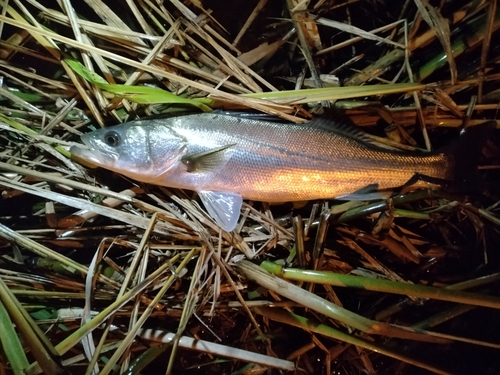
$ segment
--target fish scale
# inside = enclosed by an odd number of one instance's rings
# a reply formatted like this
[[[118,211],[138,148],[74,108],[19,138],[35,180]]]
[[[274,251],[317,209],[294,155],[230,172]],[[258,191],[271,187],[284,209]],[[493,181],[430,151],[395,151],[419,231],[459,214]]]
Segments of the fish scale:
[[[292,124],[259,119],[241,115],[212,112],[159,119],[145,119],[98,130],[81,136],[86,147],[72,147],[70,152],[78,158],[143,182],[197,191],[209,213],[225,230],[232,230],[237,222],[243,198],[271,202],[300,201],[340,197],[351,198],[368,197],[366,188],[388,189],[404,185],[418,174],[430,179],[449,180],[456,178],[458,182],[473,182],[477,172],[476,163],[481,149],[495,124],[490,122],[470,130],[445,152],[425,153],[394,152],[372,145],[364,133],[330,118],[317,118],[305,124]]]
[[[176,179],[177,187],[193,189],[193,185],[205,190],[226,190],[237,192],[247,199],[276,202],[331,198],[352,193],[372,184],[378,184],[381,189],[389,188],[403,185],[417,173],[436,178],[445,179],[449,161],[444,153],[418,156],[375,149],[356,140],[315,126],[314,122],[302,125],[274,123],[242,119],[235,120],[224,115],[203,114],[183,121],[174,122],[171,128],[188,139],[189,144],[187,153],[195,153],[212,147],[236,143],[229,151],[230,158],[224,167],[207,173],[190,176],[185,180],[179,175]],[[212,144],[206,145],[205,139],[210,139]],[[178,173],[182,173],[181,165]]]

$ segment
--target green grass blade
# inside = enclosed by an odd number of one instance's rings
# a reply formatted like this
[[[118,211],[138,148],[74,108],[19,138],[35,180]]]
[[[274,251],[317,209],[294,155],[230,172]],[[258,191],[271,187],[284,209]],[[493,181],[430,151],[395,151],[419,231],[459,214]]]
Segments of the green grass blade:
[[[481,295],[476,293],[466,292],[444,288],[411,284],[385,280],[368,278],[357,276],[347,275],[326,271],[303,270],[290,268],[284,268],[280,265],[269,261],[263,261],[261,266],[271,273],[290,280],[298,280],[304,282],[308,282],[361,289],[396,294],[407,295],[415,297],[435,299],[472,305],[488,307],[500,309],[500,298],[495,296]]]
[[[12,370],[15,375],[23,375],[25,374],[24,370],[28,367],[29,363],[24,351],[21,343],[13,324],[3,303],[0,300],[0,332],[3,332],[0,336],[0,342],[2,345],[3,350]]]
[[[426,331],[419,331],[406,327],[375,321],[360,315],[352,312],[317,295],[279,278],[265,269],[245,260],[237,262],[236,266],[240,272],[244,274],[247,278],[254,281],[260,285],[302,305],[351,327],[362,331],[369,334],[383,335],[391,337],[396,337],[427,342],[443,343],[448,342],[448,338],[444,340]]]
[[[126,99],[139,104],[155,104],[159,103],[170,104],[186,104],[195,106],[204,111],[211,111],[210,104],[212,104],[212,100],[207,98],[191,99],[181,97],[159,88],[147,86],[124,85],[118,84],[110,84],[97,74],[89,70],[78,61],[71,59],[65,59],[65,62],[78,74],[83,78],[100,88],[114,94],[119,97]]]

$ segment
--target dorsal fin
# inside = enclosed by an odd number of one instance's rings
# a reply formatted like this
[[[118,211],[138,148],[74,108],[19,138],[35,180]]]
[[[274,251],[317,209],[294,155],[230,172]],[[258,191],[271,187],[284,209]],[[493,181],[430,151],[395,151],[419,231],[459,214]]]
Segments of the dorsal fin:
[[[307,123],[311,126],[319,128],[354,139],[367,145],[380,147],[379,144],[369,137],[366,132],[360,130],[344,112],[343,110],[337,107],[332,108],[323,108],[323,113]]]
[[[222,110],[218,109],[211,112],[227,116],[235,117],[243,119],[247,119],[261,121],[266,121],[280,123],[290,123],[290,121],[284,119],[276,115],[260,112],[248,110],[244,111],[234,110]]]
[[[338,107],[332,108],[322,108],[323,113],[309,121],[306,126],[322,129],[328,132],[332,132],[355,140],[364,144],[369,147],[380,149],[391,150],[398,152],[399,150],[378,142],[369,135],[354,124],[351,119],[347,116],[342,108]],[[228,116],[259,121],[267,121],[277,123],[291,123],[276,115],[259,112],[249,111],[227,110],[214,110],[213,113],[217,113]]]

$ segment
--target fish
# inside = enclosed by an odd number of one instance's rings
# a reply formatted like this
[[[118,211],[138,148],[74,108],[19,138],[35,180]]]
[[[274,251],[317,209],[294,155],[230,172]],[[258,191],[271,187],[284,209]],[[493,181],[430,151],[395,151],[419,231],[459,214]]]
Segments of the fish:
[[[417,186],[437,182],[474,183],[478,175],[477,163],[480,152],[495,125],[491,122],[472,127],[452,145],[439,152],[419,153],[388,150],[376,145],[366,133],[339,119],[339,115],[326,115],[315,118],[304,124],[289,123],[246,113],[214,111],[163,118],[146,118],[85,133],[81,138],[84,145],[71,147],[70,151],[75,158],[121,174],[144,183],[196,191],[209,214],[224,231],[232,231],[236,226],[240,215],[243,199],[271,202],[288,202],[324,199],[372,199],[383,191],[413,183]]]

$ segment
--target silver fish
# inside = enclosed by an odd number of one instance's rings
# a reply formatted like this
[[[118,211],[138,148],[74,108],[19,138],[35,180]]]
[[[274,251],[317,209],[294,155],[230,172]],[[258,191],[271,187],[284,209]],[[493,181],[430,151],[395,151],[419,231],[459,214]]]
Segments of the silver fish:
[[[467,145],[469,151],[477,154],[486,140],[482,129],[466,133],[450,151],[425,154],[394,152],[373,146],[365,133],[327,118],[317,118],[305,124],[282,123],[249,116],[215,112],[158,119],[143,119],[95,131],[81,136],[87,148],[73,146],[70,151],[78,158],[146,183],[197,191],[208,212],[224,230],[230,231],[237,225],[243,198],[271,202],[299,201],[340,197],[351,198],[373,191],[402,186],[419,174],[432,179],[451,180],[457,175],[463,180],[467,178],[468,167],[458,163],[473,164],[478,157],[459,157],[459,149]]]

